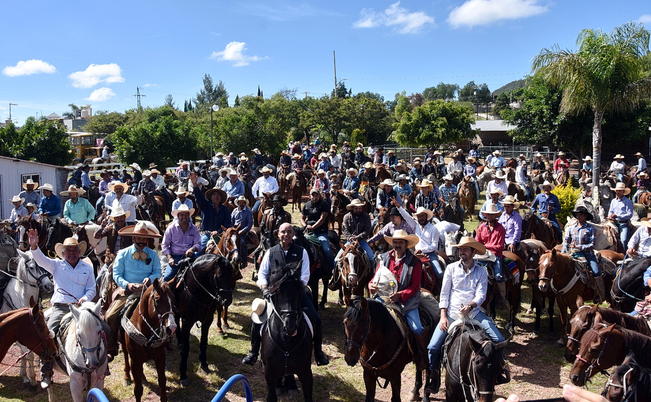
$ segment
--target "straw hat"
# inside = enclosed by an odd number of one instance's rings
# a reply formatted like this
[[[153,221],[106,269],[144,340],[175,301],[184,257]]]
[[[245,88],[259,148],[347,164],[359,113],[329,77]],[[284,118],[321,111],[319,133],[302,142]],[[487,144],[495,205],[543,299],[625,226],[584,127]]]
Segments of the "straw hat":
[[[497,188],[493,188],[489,193],[489,195],[495,194],[499,194],[500,196],[500,197],[504,195],[504,193],[500,190]]]
[[[538,157],[542,157],[542,154],[539,152],[538,152],[533,156]]]
[[[114,192],[116,187],[121,187],[123,188],[123,192],[126,193],[128,191],[129,187],[129,185],[125,183],[117,181],[114,181],[110,183],[108,187],[109,191],[113,191]]]
[[[585,162],[592,161],[591,155],[590,157],[589,155],[585,157],[581,160]]]
[[[513,195],[508,195],[501,201],[503,205],[513,205],[514,209],[518,209],[519,208],[521,204],[517,201]]]
[[[433,184],[430,180],[426,179],[423,179],[418,185],[417,183],[417,187],[421,188],[425,188],[426,187],[431,189],[432,187],[433,189]]]
[[[404,229],[399,229],[394,231],[393,236],[384,236],[385,241],[392,245],[394,240],[403,240],[407,241],[407,248],[412,248],[418,243],[419,239],[416,235],[408,234]]]
[[[129,217],[130,215],[130,211],[124,210],[122,206],[116,198],[113,203],[109,217],[112,220],[120,216],[125,216],[125,219]]]
[[[347,169],[347,173],[349,173],[353,172],[355,177],[357,174],[358,176],[358,170],[354,168],[350,167],[352,168]]]
[[[272,169],[267,166],[263,166],[260,170],[261,173],[272,173],[273,171]]]
[[[469,156],[471,157],[467,157],[466,160],[469,162],[475,162],[476,160],[476,158]]]
[[[256,154],[261,154],[260,150],[257,148],[255,148],[251,151],[254,152]]]
[[[446,174],[442,179],[445,181],[453,181],[454,179],[452,175],[450,174]]]
[[[128,165],[128,166],[136,170],[141,171],[142,169],[139,165],[139,164],[135,162]]]
[[[540,188],[549,187],[553,189],[554,187],[554,185],[550,182],[547,180],[545,180],[541,186],[542,187]]]
[[[268,318],[267,309],[267,304],[265,300],[260,298],[255,298],[252,303],[251,307],[252,311],[251,318],[253,322],[257,324],[261,324],[265,322]]]
[[[390,179],[385,179],[384,181],[380,183],[378,187],[382,187],[389,186],[393,187],[397,184]]]
[[[23,182],[22,188],[26,190],[27,190],[27,185],[32,185],[35,187],[32,189],[36,190],[39,186],[39,184],[38,182],[34,182],[30,177],[24,184]]]
[[[625,159],[625,157],[624,156],[620,154],[616,154],[613,158],[614,160]]]
[[[495,177],[496,179],[500,179],[502,180],[506,179],[506,175],[503,170],[499,170],[495,173]]]
[[[499,210],[495,204],[489,204],[488,206],[487,204],[486,210],[480,212],[485,216],[488,215],[494,216],[496,215],[500,215],[504,212],[500,210]]]
[[[457,245],[453,245],[452,247],[460,248],[461,247],[469,247],[474,249],[479,254],[485,254],[486,250],[485,246],[481,243],[475,240],[473,237],[469,236],[465,236],[463,237],[462,237]]]
[[[519,154],[518,158],[521,159],[526,159],[526,156],[523,154]]]
[[[367,162],[362,166],[366,169],[370,169],[374,167],[373,163],[369,161],[370,162]]]
[[[248,200],[245,196],[241,195],[237,197],[235,201],[236,205],[239,205],[240,202],[243,201],[246,203],[246,206],[250,205]]]
[[[153,163],[149,163],[149,166],[148,164],[149,169],[153,169],[157,167],[157,164],[152,162]]]
[[[12,203],[21,202],[21,203],[25,201],[25,200],[17,195],[14,195],[11,200]]]
[[[195,209],[194,208],[190,208],[185,204],[181,204],[177,209],[171,212],[171,215],[175,218],[177,218],[178,214],[184,212],[188,212],[190,216],[193,216],[195,211]]]
[[[415,217],[422,214],[426,214],[427,215],[427,219],[430,220],[432,219],[434,213],[431,210],[424,207],[418,207],[415,213],[413,214]]]
[[[63,243],[57,243],[55,246],[55,252],[59,258],[64,259],[63,252],[66,247],[78,247],[81,255],[83,255],[87,248],[87,245],[85,241],[79,242],[73,237],[67,237]]]
[[[297,159],[297,160],[302,158],[302,156],[301,155],[296,153],[297,154],[293,154],[292,159]]]
[[[151,222],[145,221],[139,221],[134,225],[126,226],[118,231],[119,236],[131,236],[135,237],[156,238],[160,238],[161,236],[157,229]]]
[[[565,156],[565,153],[563,151],[559,151],[557,154],[557,156]]]
[[[52,185],[48,183],[46,183],[41,186],[42,191],[43,190],[50,191],[50,192],[54,192],[54,189]]]
[[[227,193],[222,190],[217,188],[213,188],[208,190],[205,192],[205,197],[210,203],[213,193],[217,192],[220,196],[220,203],[223,204],[227,201]]]
[[[326,173],[326,171],[322,169],[320,169],[317,171],[317,175],[325,175]]]
[[[643,154],[640,152],[636,152],[634,155],[634,156],[643,157]]]
[[[76,193],[80,196],[82,196],[85,192],[86,191],[82,189],[84,188],[78,188],[78,187],[74,185],[70,185],[68,189],[68,190],[60,192],[60,195],[66,197],[70,195],[70,193]]]
[[[155,174],[161,174],[161,173],[158,169],[154,168],[150,170],[150,172],[152,175]]]
[[[175,192],[176,195],[179,196],[183,195],[187,196],[189,192],[187,190],[185,187],[179,187]]]
[[[351,210],[355,207],[365,207],[366,205],[366,203],[365,202],[360,200],[361,199],[355,199],[345,207],[349,210]]]
[[[30,203],[25,204],[25,207],[28,208],[36,208],[36,205],[35,204],[30,202]]]
[[[398,182],[402,181],[406,181],[410,179],[404,174],[400,174],[396,179]]]
[[[501,151],[497,150],[496,149],[493,153],[493,155],[497,155],[495,156],[501,155]]]
[[[643,171],[639,173],[638,172],[638,177],[641,178],[647,178],[649,177],[648,173],[647,173]]]
[[[609,188],[613,191],[624,191],[626,196],[627,195],[631,192],[631,189],[627,187],[626,186],[623,182],[618,182],[614,188]]]

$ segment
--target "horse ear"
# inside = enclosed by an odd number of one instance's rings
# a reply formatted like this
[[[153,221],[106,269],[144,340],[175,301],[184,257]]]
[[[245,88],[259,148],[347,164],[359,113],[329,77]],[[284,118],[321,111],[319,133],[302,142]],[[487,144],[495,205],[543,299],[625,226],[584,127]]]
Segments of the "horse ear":
[[[93,311],[95,315],[99,317],[101,315],[101,311],[103,302],[102,298],[95,303],[95,305]]]
[[[159,278],[155,278],[152,284],[153,284],[154,288],[154,289],[159,290],[160,288],[160,280]]]
[[[221,227],[222,231],[225,231],[226,230],[226,226],[225,228],[222,224]]]
[[[479,333],[471,333],[468,338],[470,341],[470,345],[474,352],[477,353],[481,350],[482,345],[482,341],[481,336]],[[481,339],[476,339],[479,338]]]
[[[20,250],[21,249],[16,249],[17,252],[19,256],[27,261],[30,261],[31,259],[31,255],[27,253]]]
[[[167,286],[171,289],[175,289],[178,281],[177,278],[179,277],[175,275],[173,278],[168,281],[165,282]]]
[[[551,252],[552,258],[556,257],[557,253],[556,249],[554,248],[552,248]]]
[[[30,296],[29,305],[32,308],[36,308],[37,311],[38,309],[38,303],[36,303],[33,296]]]
[[[71,312],[73,317],[75,320],[76,321],[79,319],[80,315],[80,310],[76,307],[74,305],[70,305],[70,312]]]

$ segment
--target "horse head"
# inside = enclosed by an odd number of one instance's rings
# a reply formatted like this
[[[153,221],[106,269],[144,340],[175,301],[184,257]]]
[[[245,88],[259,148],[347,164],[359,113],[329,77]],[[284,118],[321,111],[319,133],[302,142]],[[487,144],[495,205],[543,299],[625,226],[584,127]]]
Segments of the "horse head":
[[[582,305],[584,306],[579,307],[570,320],[569,324],[570,326],[569,332],[567,335],[566,349],[564,354],[565,358],[568,362],[573,362],[578,353],[582,335],[593,326],[596,313],[597,315],[598,306]]]
[[[80,353],[86,368],[90,370],[95,370],[105,362],[107,350],[106,337],[100,315],[102,306],[101,302],[94,303],[90,302],[84,302],[80,308],[71,305],[71,311],[75,324],[75,330],[73,335],[72,331],[68,333],[68,337],[75,336],[75,348],[71,351],[65,350],[73,361],[77,360],[75,354]],[[68,343],[66,340],[66,347]]]
[[[626,357],[621,365],[616,368],[610,376],[606,384],[602,395],[609,401],[634,401],[638,400],[637,391],[638,393],[638,387],[642,388],[642,384],[648,385],[651,376],[649,371],[638,364],[632,352]]]
[[[235,269],[229,260],[219,256],[214,263],[215,270],[213,270],[212,279],[216,289],[218,302],[224,307],[228,306],[232,303],[233,297],[233,292],[235,288],[236,282]]]
[[[24,342],[32,351],[36,353],[43,359],[53,358],[57,353],[58,349],[54,339],[54,334],[47,326],[43,312],[41,309],[40,304],[32,299],[30,299],[30,307],[28,308],[32,329],[25,329],[32,335],[36,335],[39,344],[32,345],[28,345]]]
[[[41,267],[37,265],[35,261],[30,254],[17,250],[20,258],[17,265],[16,276],[24,283],[39,289],[39,296],[50,295],[53,293],[54,287],[52,281],[52,275]]]
[[[586,331],[581,339],[579,351],[570,372],[570,379],[573,384],[579,386],[585,385],[586,381],[596,374],[604,371],[608,368],[619,364],[623,359],[626,354],[626,347],[627,343],[624,335],[614,324],[599,329],[591,328]]]
[[[556,266],[559,262],[559,255],[555,249],[550,250],[552,251],[547,251],[540,257],[539,262],[538,268],[539,278],[538,286],[541,292],[547,292],[550,288],[553,277],[556,271]]]
[[[356,239],[346,247],[341,257],[341,263],[342,277],[345,278],[346,287],[353,288],[357,286],[359,282],[359,277],[361,273],[359,269],[362,263],[360,250],[358,241]]]
[[[343,324],[346,338],[345,345],[345,361],[351,367],[356,365],[360,358],[361,348],[369,334],[370,326],[370,316],[367,298],[362,297],[353,300],[351,305],[344,314]]]
[[[157,334],[161,337],[170,336],[176,331],[177,327],[174,314],[174,297],[172,289],[176,286],[176,277],[167,283],[157,277],[145,291],[140,304],[145,303],[146,308],[146,312],[142,312],[143,318],[151,322],[157,316],[160,334]]]
[[[494,392],[495,385],[497,381],[497,376],[500,370],[502,356],[500,350],[504,348],[507,342],[496,343],[490,340],[483,330],[474,330],[468,334],[469,345],[473,352],[469,364],[468,376],[470,381],[474,385],[476,394],[475,400],[488,402],[493,400],[492,396]]]
[[[286,273],[284,277],[280,279],[275,290],[271,291],[268,296],[273,305],[274,312],[281,321],[283,335],[287,337],[293,337],[297,335],[300,318],[302,315],[302,301],[303,283],[297,278],[295,273]]]

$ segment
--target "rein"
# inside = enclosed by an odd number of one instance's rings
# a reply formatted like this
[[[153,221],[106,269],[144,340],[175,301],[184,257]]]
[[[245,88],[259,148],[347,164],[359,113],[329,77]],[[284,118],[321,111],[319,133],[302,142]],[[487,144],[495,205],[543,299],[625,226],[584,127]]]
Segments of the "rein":
[[[597,356],[593,361],[589,361],[580,354],[580,350],[576,357],[575,362],[579,361],[587,365],[586,374],[589,379],[592,375],[593,371],[596,369],[601,373],[608,376],[610,375],[606,369],[599,368],[599,361],[606,347],[609,337],[611,333],[609,331],[604,339],[604,341],[599,350],[599,354]],[[597,333],[597,337],[599,337],[598,331],[592,328],[585,332],[593,331]]]
[[[470,360],[467,371],[465,373],[469,381],[468,383],[464,382],[463,373],[461,367],[461,358],[462,348],[458,347],[459,369],[456,374],[451,366],[449,360],[446,356],[446,373],[449,373],[453,379],[461,384],[462,391],[464,395],[464,402],[470,402],[479,399],[479,395],[490,395],[494,393],[494,389],[490,391],[479,391],[477,385],[477,377],[475,367],[475,359],[478,354],[473,350],[471,353]],[[488,344],[493,341],[485,340],[481,345],[480,351]],[[470,389],[471,396],[469,396],[466,391],[466,387]],[[473,329],[478,329],[473,323],[466,323],[472,325]],[[456,336],[459,340],[463,333]]]
[[[164,317],[167,315],[173,315],[171,301],[168,295],[168,301],[170,306],[170,310],[162,314],[158,313],[157,304],[154,300],[154,311],[156,312],[159,322],[159,326],[158,330],[154,329],[142,312],[142,305],[145,288],[143,285],[143,287],[138,305],[138,313],[142,320],[152,333],[152,334],[148,339],[136,326],[124,315],[121,321],[122,327],[130,338],[135,341],[138,345],[151,348],[156,348],[161,346],[167,341],[169,337],[166,333],[164,325]]]
[[[626,377],[633,372],[635,368],[634,367],[630,367],[622,377],[622,384],[617,384],[613,382],[612,382],[611,378],[609,378],[605,386],[605,390],[606,390],[610,387],[619,388],[617,389],[622,389],[624,394],[623,400],[628,400],[627,396],[632,389],[631,387],[630,389],[626,380]]]
[[[568,283],[561,289],[557,289],[554,285],[554,275],[550,278],[546,276],[539,277],[539,280],[549,282],[551,288],[554,293],[561,295],[563,295],[570,291],[576,284],[580,278],[579,274],[577,273],[575,268],[575,271],[572,277]]]
[[[618,296],[620,295],[615,295],[611,288],[611,295],[615,301],[619,303],[620,302],[624,301],[627,297],[632,299],[636,301],[643,301],[644,299],[643,298],[639,298],[631,294],[624,290],[621,286],[621,273],[623,266],[619,266],[616,272],[615,282],[616,282],[618,290],[623,293],[626,297]]]

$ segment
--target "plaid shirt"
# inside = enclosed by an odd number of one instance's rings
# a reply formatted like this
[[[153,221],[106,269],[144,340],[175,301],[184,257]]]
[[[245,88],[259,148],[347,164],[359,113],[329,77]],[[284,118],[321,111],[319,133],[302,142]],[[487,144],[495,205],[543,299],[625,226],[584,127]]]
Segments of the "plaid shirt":
[[[415,202],[415,208],[422,207],[426,208],[432,211],[436,210],[438,206],[439,201],[435,192],[431,191],[426,195],[421,192],[416,195]]]
[[[449,203],[452,198],[456,196],[457,192],[457,188],[453,185],[447,186],[444,184],[439,187],[440,192],[442,197],[446,203]]]
[[[592,226],[586,223],[582,225],[577,222],[570,229],[565,239],[563,247],[564,250],[571,250],[582,251],[590,249],[594,247],[594,230]],[[574,245],[571,245],[573,241]]]

